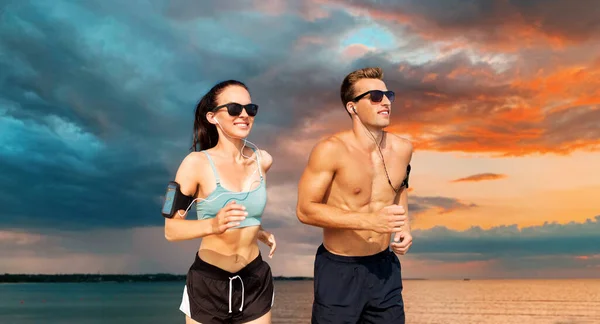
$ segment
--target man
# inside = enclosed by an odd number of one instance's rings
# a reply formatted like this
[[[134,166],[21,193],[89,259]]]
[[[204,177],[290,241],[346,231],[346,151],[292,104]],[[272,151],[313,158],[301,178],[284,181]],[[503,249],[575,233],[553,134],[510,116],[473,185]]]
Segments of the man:
[[[394,93],[388,90],[383,80],[383,71],[379,68],[365,68],[350,73],[343,81],[341,88],[341,100],[352,121],[352,129],[338,133],[321,141],[313,148],[306,168],[299,182],[297,217],[302,223],[323,228],[323,243],[317,250],[314,268],[314,298],[311,323],[404,323],[405,319],[399,258],[394,253],[405,255],[413,241],[407,216],[407,198],[408,178],[413,148],[409,141],[383,130],[390,122]]]

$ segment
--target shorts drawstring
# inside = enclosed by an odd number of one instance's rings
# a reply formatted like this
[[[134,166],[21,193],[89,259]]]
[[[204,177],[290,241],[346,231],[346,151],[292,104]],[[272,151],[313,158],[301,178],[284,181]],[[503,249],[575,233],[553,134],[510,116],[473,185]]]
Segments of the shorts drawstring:
[[[242,287],[242,293],[241,304],[239,310],[240,311],[244,310],[243,309],[244,299],[244,294],[245,294],[244,290],[244,286],[242,278],[238,275],[237,275],[233,277],[229,277],[229,313],[232,313],[232,281],[235,279],[239,279],[241,283]]]

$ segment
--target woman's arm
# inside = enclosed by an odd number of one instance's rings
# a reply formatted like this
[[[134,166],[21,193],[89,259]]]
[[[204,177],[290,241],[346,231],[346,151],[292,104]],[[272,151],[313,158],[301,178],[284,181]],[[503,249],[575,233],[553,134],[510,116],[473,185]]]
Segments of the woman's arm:
[[[177,241],[198,238],[211,234],[212,228],[210,221],[204,220],[186,220],[187,210],[177,210],[173,218],[165,218],[165,238],[169,241]],[[178,169],[174,180],[179,184],[182,194],[193,197],[196,195],[196,192],[199,187],[197,174],[200,160],[197,155],[192,153],[185,157]]]
[[[187,210],[177,210],[173,218],[165,218],[165,238],[169,241],[179,241],[200,238],[210,235],[222,233],[229,228],[237,226],[244,218],[245,211],[243,206],[235,203],[230,203],[222,209],[215,218],[199,220],[186,220]],[[182,162],[176,174],[175,181],[179,183],[182,194],[195,197],[200,187],[198,172],[209,163],[199,154],[190,153]]]
[[[270,247],[269,257],[272,258],[274,253],[276,249],[276,243],[275,236],[271,233],[265,230],[261,224],[258,234],[258,239],[266,245]],[[260,150],[259,153],[260,155],[261,167],[264,173],[266,174],[272,166],[273,160],[272,156],[268,152],[264,150]]]
[[[266,245],[270,247],[269,256],[269,258],[272,258],[276,249],[276,243],[275,236],[271,233],[265,230],[260,225],[260,229],[258,235],[258,240],[262,242]]]

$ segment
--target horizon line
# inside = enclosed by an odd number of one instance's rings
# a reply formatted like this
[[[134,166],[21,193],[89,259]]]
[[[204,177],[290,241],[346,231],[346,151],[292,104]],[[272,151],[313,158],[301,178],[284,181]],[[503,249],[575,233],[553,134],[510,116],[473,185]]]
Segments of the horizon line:
[[[186,273],[180,274],[161,272],[154,273],[51,273],[53,274],[45,273],[6,273],[0,274],[0,277],[15,276],[44,276],[49,277],[72,276],[121,276],[125,277],[130,276],[130,277],[143,276],[171,276],[184,277],[188,275]],[[523,276],[515,277],[471,277],[467,276],[463,277],[410,277],[402,278],[402,280],[518,280],[522,279],[527,280],[548,280],[569,279],[573,280],[580,279],[600,279],[600,275],[595,277],[538,277],[540,276],[532,277]],[[273,275],[274,279],[280,278],[283,279],[307,279],[314,280],[314,276]]]

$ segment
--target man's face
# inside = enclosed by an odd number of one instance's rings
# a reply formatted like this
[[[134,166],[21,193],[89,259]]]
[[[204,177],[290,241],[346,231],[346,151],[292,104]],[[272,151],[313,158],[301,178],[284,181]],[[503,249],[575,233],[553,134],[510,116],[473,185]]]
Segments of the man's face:
[[[387,95],[369,93],[365,95],[353,104],[356,108],[356,112],[362,123],[368,126],[379,128],[387,127],[390,123],[391,109],[391,102]],[[383,81],[378,79],[362,79],[355,83],[354,90],[355,88],[354,97],[356,97],[372,90],[379,90],[384,92],[389,91]],[[381,98],[379,102],[376,101]]]

